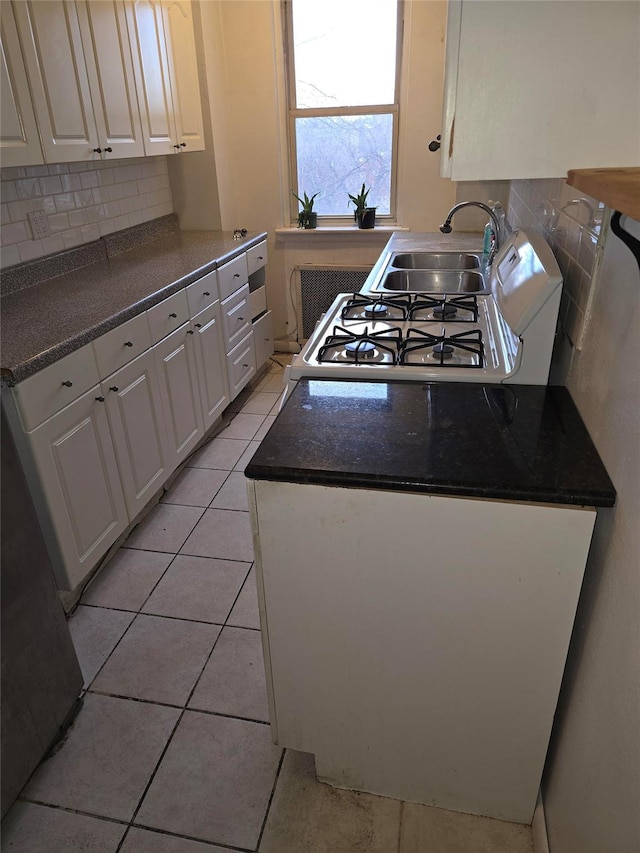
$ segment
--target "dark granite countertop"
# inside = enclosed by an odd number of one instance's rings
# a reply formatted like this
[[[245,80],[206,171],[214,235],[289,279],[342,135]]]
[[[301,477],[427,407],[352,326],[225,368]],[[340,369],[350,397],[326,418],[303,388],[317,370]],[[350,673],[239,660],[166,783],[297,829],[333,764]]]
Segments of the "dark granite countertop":
[[[240,240],[234,239],[232,232],[177,230],[127,250],[2,297],[1,333],[2,337],[1,372],[4,380],[11,384],[22,380],[167,297],[266,237],[266,233],[249,233]]]
[[[248,478],[335,486],[418,491],[432,494],[590,506],[613,506],[616,492],[566,387],[549,386],[489,385],[472,383],[360,382],[303,379],[299,382],[244,472]]]

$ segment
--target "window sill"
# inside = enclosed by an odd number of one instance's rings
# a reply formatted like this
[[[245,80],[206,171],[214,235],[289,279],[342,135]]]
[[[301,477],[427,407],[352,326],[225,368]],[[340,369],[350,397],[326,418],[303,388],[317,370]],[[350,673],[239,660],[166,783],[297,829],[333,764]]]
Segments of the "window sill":
[[[309,238],[314,241],[329,240],[339,240],[343,241],[352,240],[357,241],[365,239],[374,241],[386,242],[393,233],[401,231],[406,232],[410,230],[406,227],[397,225],[377,225],[371,229],[360,229],[351,224],[343,226],[319,226],[314,229],[302,229],[295,226],[281,227],[275,229],[276,240],[290,240]]]

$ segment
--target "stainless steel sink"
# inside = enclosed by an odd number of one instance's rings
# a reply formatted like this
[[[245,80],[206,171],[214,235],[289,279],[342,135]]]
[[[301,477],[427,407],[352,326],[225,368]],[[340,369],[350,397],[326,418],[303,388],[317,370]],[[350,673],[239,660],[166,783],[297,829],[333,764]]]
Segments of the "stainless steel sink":
[[[389,265],[395,269],[410,270],[471,270],[480,268],[480,257],[475,254],[459,252],[410,252],[393,254]]]
[[[416,269],[400,270],[396,269],[388,272],[380,283],[379,290],[407,292],[442,293],[479,292],[484,289],[484,280],[482,274],[476,271],[468,270],[452,270]]]

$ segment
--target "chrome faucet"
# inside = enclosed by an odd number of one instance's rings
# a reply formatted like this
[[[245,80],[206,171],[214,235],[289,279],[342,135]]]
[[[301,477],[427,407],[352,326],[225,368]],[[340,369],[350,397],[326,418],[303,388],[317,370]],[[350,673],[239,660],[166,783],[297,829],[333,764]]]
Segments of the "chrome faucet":
[[[490,217],[494,225],[495,237],[495,244],[487,265],[492,263],[493,259],[499,248],[504,236],[500,222],[491,208],[482,202],[474,201],[465,201],[455,205],[449,212],[444,222],[440,227],[441,232],[447,234],[452,232],[451,221],[456,212],[465,207],[470,206],[477,206],[486,212]]]

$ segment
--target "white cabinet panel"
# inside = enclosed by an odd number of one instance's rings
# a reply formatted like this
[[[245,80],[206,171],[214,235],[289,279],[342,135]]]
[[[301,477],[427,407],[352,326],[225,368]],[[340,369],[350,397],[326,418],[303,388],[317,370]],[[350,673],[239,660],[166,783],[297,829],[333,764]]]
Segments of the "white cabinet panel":
[[[256,363],[256,369],[259,370],[263,366],[274,351],[273,332],[273,317],[271,311],[267,311],[260,319],[253,323],[252,327],[254,336]]]
[[[58,0],[49,0],[45,2],[18,2],[14,7],[34,104],[40,130],[46,162],[66,162],[100,157],[93,152],[98,146],[98,138],[75,4]]]
[[[0,6],[1,24],[0,110],[0,148],[2,152],[2,165],[6,167],[40,164],[45,162],[39,140],[37,126],[29,89],[12,6],[10,2],[1,2]]]
[[[193,341],[193,330],[186,324],[158,344],[153,349],[159,373],[160,386],[168,443],[169,462],[171,470],[188,455],[203,434],[203,425]]]
[[[114,443],[129,519],[133,519],[165,481],[170,472],[166,463],[168,452],[161,398],[153,352],[149,350],[102,382],[102,394],[106,400],[107,412]]]
[[[222,303],[223,321],[227,351],[231,350],[246,334],[251,324],[251,310],[249,302],[249,285],[246,284]]]
[[[144,148],[127,27],[124,4],[123,0],[89,0],[77,4],[82,40],[93,101],[98,133],[99,146],[109,159],[121,157],[135,157],[144,155]]]
[[[228,374],[231,399],[233,400],[243,388],[256,373],[255,351],[253,331],[250,331],[248,335],[228,354]]]
[[[164,0],[163,7],[165,35],[167,39],[169,67],[176,133],[176,143],[185,151],[205,150],[201,101],[191,3],[184,0]]]
[[[48,514],[51,520],[59,555],[54,554],[54,569],[60,589],[71,590],[77,585],[127,526],[128,521],[104,404],[96,399],[101,396],[100,387],[95,386],[73,403],[45,422],[27,436],[37,471]]]
[[[251,275],[261,268],[267,265],[267,245],[266,241],[262,241],[262,242],[248,249],[246,254],[248,270],[248,274]]]
[[[175,153],[175,132],[167,53],[165,44],[162,8],[160,3],[147,0],[135,0],[127,6],[127,14],[140,111],[143,128],[145,152],[149,155]]]
[[[218,293],[217,272],[213,270],[196,281],[186,287],[186,291],[188,302],[190,316],[193,318],[206,308],[218,300]]]
[[[224,337],[222,328],[221,309],[218,302],[200,313],[193,321],[195,336],[196,358],[205,432],[222,413],[230,401],[229,396]]]
[[[146,311],[147,313],[153,343],[156,343],[179,327],[189,319],[189,309],[186,291],[182,289]]]
[[[444,116],[442,132],[442,175],[457,180],[564,177],[570,168],[631,166],[640,164],[640,76],[637,69],[640,46],[640,7],[638,3],[579,0],[570,3],[504,2],[497,0],[451,1],[448,7]]]
[[[217,271],[220,297],[223,300],[230,296],[248,281],[248,271],[246,254],[243,253],[232,260],[219,267]]]
[[[150,329],[146,312],[143,312],[101,336],[92,343],[98,367],[100,378],[105,378],[150,348],[152,344]]]

